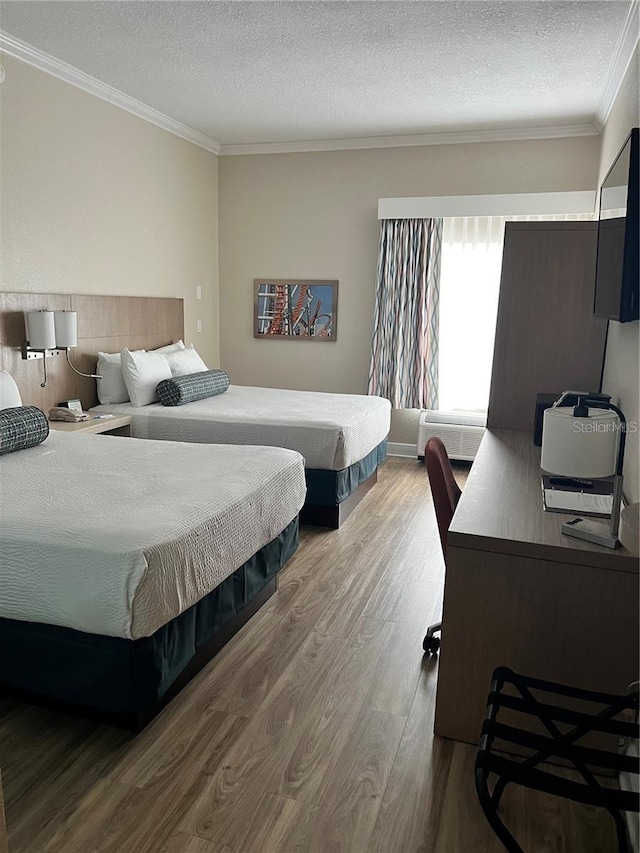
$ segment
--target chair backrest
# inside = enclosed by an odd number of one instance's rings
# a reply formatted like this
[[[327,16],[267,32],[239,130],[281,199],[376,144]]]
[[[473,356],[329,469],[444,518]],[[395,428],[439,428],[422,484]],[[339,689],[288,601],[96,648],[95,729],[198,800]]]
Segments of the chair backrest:
[[[426,443],[424,456],[431,488],[443,553],[446,558],[446,550],[448,530],[461,494],[461,491],[455,480],[448,455],[443,442],[437,437],[432,437]]]

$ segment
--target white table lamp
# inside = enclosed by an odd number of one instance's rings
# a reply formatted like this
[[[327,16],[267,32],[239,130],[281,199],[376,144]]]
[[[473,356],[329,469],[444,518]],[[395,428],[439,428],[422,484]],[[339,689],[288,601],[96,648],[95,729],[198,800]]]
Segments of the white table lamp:
[[[559,406],[566,394],[544,413],[541,466],[548,474],[574,478],[596,478],[614,477],[611,522],[608,529],[604,523],[578,518],[562,524],[562,533],[596,543],[612,549],[619,547],[618,532],[623,480],[622,472],[626,429],[626,420],[621,410],[609,402],[580,395],[576,406],[565,407]]]

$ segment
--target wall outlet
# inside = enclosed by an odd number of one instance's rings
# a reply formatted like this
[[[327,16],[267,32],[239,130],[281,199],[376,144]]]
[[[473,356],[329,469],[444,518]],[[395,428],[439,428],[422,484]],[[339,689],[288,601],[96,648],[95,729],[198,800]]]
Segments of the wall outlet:
[[[202,324],[201,320],[197,320],[196,325],[196,329],[198,333],[201,333],[202,331]]]
[[[202,287],[200,286],[196,286],[196,298],[197,300],[201,300],[202,298]]]

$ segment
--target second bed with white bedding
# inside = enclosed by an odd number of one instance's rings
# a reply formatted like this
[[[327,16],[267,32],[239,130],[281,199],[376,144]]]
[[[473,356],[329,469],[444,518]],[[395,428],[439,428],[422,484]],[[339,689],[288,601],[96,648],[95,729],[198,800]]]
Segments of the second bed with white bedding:
[[[94,634],[133,639],[146,637],[198,601],[282,531],[297,516],[305,497],[303,461],[298,453],[279,448],[182,445],[99,436],[52,433],[42,445],[2,457],[2,512],[0,516],[0,617],[63,626]]]
[[[299,391],[231,385],[226,392],[217,396],[173,408],[155,404],[143,407],[134,407],[129,403],[101,405],[91,410],[97,413],[115,413],[131,415],[133,435],[140,438],[208,443],[212,442],[242,445],[265,445],[292,449],[304,455],[306,468],[340,471],[364,458],[387,437],[390,426],[390,404],[388,400],[373,396]]]

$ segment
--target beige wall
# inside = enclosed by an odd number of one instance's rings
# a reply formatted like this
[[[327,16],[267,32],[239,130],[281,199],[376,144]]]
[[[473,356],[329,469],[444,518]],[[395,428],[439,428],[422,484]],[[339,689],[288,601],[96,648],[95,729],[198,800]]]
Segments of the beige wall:
[[[19,62],[4,57],[7,79],[0,89],[0,286],[3,290],[177,296],[185,298],[186,340],[193,341],[212,366],[221,363],[236,383],[359,393],[366,393],[378,245],[377,198],[392,196],[451,195],[592,189],[595,185],[601,144],[597,137],[551,140],[218,158],[124,111]],[[253,279],[260,276],[340,279],[338,341],[334,344],[285,341],[255,341],[252,336]],[[395,412],[392,441],[415,442],[417,412]],[[613,114],[604,137],[614,141]],[[220,243],[220,290],[218,294],[218,232]],[[201,285],[204,299],[197,303],[194,290]],[[203,333],[196,333],[196,319],[202,319]]]
[[[628,421],[634,421],[637,427],[640,421],[639,389],[640,385],[640,322],[622,324],[610,321],[603,381],[603,390],[611,395],[626,415]],[[631,128],[640,126],[639,54],[637,50],[603,132],[600,166],[600,179],[605,176]],[[627,437],[624,473],[625,477],[624,492],[630,502],[640,502],[640,432],[630,432]]]
[[[185,301],[185,335],[213,367],[219,360],[217,240],[217,157],[147,122],[59,80],[5,56],[6,81],[0,87],[0,289],[17,291],[183,297]],[[196,301],[196,286],[202,286],[202,301]],[[202,334],[196,333],[196,319],[202,319]]]
[[[273,155],[220,157],[220,246],[221,363],[235,383],[366,394],[374,300],[379,228],[376,205],[380,197],[480,194],[594,189],[596,184],[600,141],[598,137],[586,138]],[[332,344],[252,339],[253,278],[262,276],[277,277],[334,278],[339,280],[338,341]],[[391,440],[415,444],[417,437],[417,413],[394,413]]]

